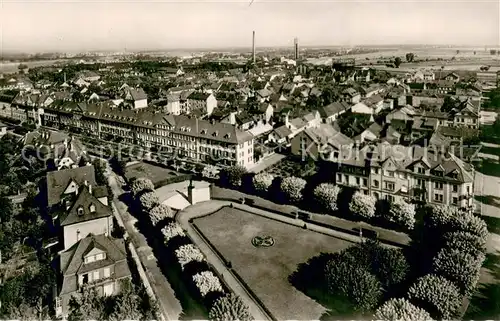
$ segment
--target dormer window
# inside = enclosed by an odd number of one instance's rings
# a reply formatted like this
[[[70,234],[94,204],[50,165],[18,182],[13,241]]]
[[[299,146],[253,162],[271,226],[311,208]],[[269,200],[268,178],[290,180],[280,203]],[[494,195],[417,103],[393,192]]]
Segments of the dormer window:
[[[218,136],[218,131],[215,131],[213,134],[214,137]]]
[[[206,129],[202,129],[201,132],[201,134],[207,134],[207,130]]]
[[[91,204],[89,208],[90,212],[93,213],[96,211],[96,208],[94,204]]]
[[[229,139],[231,137],[230,133],[227,133],[224,137],[227,139]]]
[[[106,253],[102,252],[100,253],[87,255],[84,259],[85,264],[87,264],[102,260],[106,259]]]
[[[190,132],[191,130],[190,126],[189,128],[188,126],[186,129],[187,132]]]
[[[77,212],[78,216],[82,216],[84,215],[84,211],[83,207],[79,207],[77,210]]]

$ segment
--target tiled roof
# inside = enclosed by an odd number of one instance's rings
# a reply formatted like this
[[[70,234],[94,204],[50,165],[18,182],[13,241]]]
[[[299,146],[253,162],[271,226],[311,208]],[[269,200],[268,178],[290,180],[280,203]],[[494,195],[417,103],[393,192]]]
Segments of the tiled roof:
[[[292,131],[285,125],[283,125],[275,129],[274,128],[274,132],[281,138],[283,138],[287,137],[292,134]]]
[[[142,88],[132,89],[134,88],[130,89],[129,90],[130,94],[133,100],[136,101],[140,100],[147,99],[147,96],[143,89]]]
[[[67,294],[77,291],[78,287],[78,282],[77,275],[106,267],[110,267],[114,266],[114,278],[118,279],[132,276],[128,267],[124,242],[120,239],[113,239],[104,235],[89,235],[78,242],[65,252],[61,253],[60,260],[60,266],[64,279],[60,295]],[[85,264],[84,259],[85,255],[94,249],[94,247],[106,253],[106,259]]]
[[[37,144],[49,146],[54,145],[62,144],[66,141],[70,141],[70,137],[65,133],[57,131],[47,130],[38,130],[31,132],[27,133],[24,139],[24,144],[29,145],[36,146]]]
[[[71,181],[75,181],[78,186],[83,186],[86,180],[90,185],[94,186],[98,184],[96,184],[94,167],[92,166],[86,166],[63,170],[48,172],[47,175],[47,187],[48,205],[53,206],[61,201],[61,196],[68,186]]]
[[[326,106],[319,108],[320,115],[325,118],[328,117],[332,117],[330,116],[336,115],[349,109],[349,105],[347,103],[343,102],[334,102]]]
[[[200,100],[205,101],[209,98],[211,94],[207,93],[197,92],[192,92],[187,98],[187,99],[196,100]]]
[[[63,219],[61,216],[61,226],[65,226],[101,218],[104,217],[109,217],[113,215],[110,207],[107,206],[100,202],[94,195],[90,194],[88,186],[82,186],[75,202]],[[91,204],[95,207],[93,212],[91,212]]]

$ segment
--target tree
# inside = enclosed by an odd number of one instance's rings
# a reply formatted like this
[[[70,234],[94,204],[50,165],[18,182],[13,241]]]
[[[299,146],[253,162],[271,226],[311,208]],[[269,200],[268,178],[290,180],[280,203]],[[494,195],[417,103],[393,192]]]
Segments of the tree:
[[[95,171],[95,176],[97,185],[101,186],[105,186],[108,185],[108,182],[105,175],[105,169],[106,167],[104,161],[98,158],[97,158],[91,163],[94,167]]]
[[[269,189],[272,184],[275,177],[271,174],[269,173],[263,172],[254,176],[252,180],[253,181],[254,189],[259,192],[264,193],[268,193]]]
[[[444,247],[451,249],[455,249],[463,253],[467,253],[475,255],[486,252],[486,240],[478,236],[468,232],[460,231],[454,232],[447,232],[443,235]]]
[[[138,178],[132,182],[131,186],[131,190],[134,196],[138,196],[140,192],[147,191],[152,191],[154,190],[154,186],[150,179],[144,178]]]
[[[485,258],[484,254],[472,255],[466,252],[462,252],[456,249],[444,247],[433,260],[433,268],[435,273],[443,276],[452,281],[459,287],[463,294],[470,295],[475,289],[479,276],[480,269]]]
[[[220,174],[221,182],[222,182],[229,185],[233,187],[241,187],[242,183],[242,179],[243,177],[247,172],[246,168],[240,165],[236,165],[228,167],[222,170]]]
[[[0,223],[6,222],[10,221],[11,218],[13,213],[13,208],[10,199],[5,196],[0,196]]]
[[[352,213],[361,217],[367,219],[374,217],[375,213],[375,209],[376,199],[372,196],[363,194],[360,190],[354,193],[354,194],[349,205],[349,209]]]
[[[378,245],[372,255],[372,270],[386,290],[391,289],[394,285],[398,285],[405,281],[410,270],[410,266],[402,250],[401,249],[387,248]]]
[[[414,59],[415,55],[412,53],[408,53],[407,52],[406,57],[407,62],[412,62]]]
[[[222,286],[218,277],[214,275],[211,271],[205,271],[198,273],[193,276],[193,280],[203,298],[210,292],[223,292]]]
[[[486,242],[489,234],[487,227],[487,225],[484,220],[470,212],[461,213],[457,211],[454,216],[451,218],[449,223],[451,231],[461,231],[470,233],[479,237]]]
[[[153,226],[156,226],[156,224],[166,218],[170,218],[173,219],[174,215],[174,213],[169,206],[168,206],[164,204],[159,204],[151,209],[149,213],[150,219]]]
[[[218,299],[214,303],[212,307],[209,312],[209,321],[227,321],[232,320],[245,321],[249,321],[254,320],[252,316],[247,305],[243,301],[240,297],[232,293],[229,293]]]
[[[328,289],[331,294],[341,294],[351,300],[355,305],[357,309],[365,311],[370,310],[378,304],[382,294],[381,285],[375,276],[365,269],[352,263],[350,260],[345,260],[346,254],[336,255],[336,256],[328,262],[325,271],[326,282]]]
[[[164,237],[165,244],[166,243],[167,243],[173,238],[177,236],[185,236],[185,234],[182,228],[179,224],[175,222],[172,222],[169,224],[161,230]]]
[[[286,177],[282,179],[280,186],[281,190],[287,199],[288,200],[293,203],[299,202],[302,198],[302,192],[306,185],[306,181],[301,178],[290,176],[291,177]]]
[[[426,222],[429,227],[439,230],[443,231],[450,222],[453,217],[457,215],[458,210],[454,207],[442,205],[433,205],[426,207]]]
[[[376,320],[395,321],[427,321],[432,320],[428,312],[410,303],[407,299],[401,298],[396,299],[391,299],[378,308],[374,316]]]
[[[403,200],[396,200],[395,202],[391,203],[389,211],[387,213],[387,219],[391,222],[395,223],[409,230],[413,229],[415,222],[415,205],[408,203]]]
[[[69,302],[69,311],[67,321],[103,320],[106,319],[103,299],[98,295],[95,289],[91,288],[87,288],[72,296]]]
[[[441,107],[441,111],[446,112],[450,112],[454,107],[455,109],[456,104],[455,100],[450,96],[446,96],[444,99],[443,105]]]
[[[400,57],[396,57],[394,61],[394,64],[396,68],[399,68],[400,64],[401,66],[402,61]]]
[[[457,317],[462,304],[462,296],[459,289],[450,281],[443,277],[432,274],[428,274],[416,280],[416,282],[409,288],[408,295],[411,301],[420,306],[429,312],[434,319],[452,319]]]
[[[118,158],[117,156],[113,156],[110,160],[109,163],[114,172],[122,177],[125,173],[126,161],[122,159],[121,158],[122,155],[118,155]]]
[[[159,199],[158,195],[154,192],[147,192],[143,194],[139,197],[139,199],[140,203],[143,210],[147,211],[151,209],[159,204]]]
[[[189,263],[193,261],[196,261],[201,262],[205,261],[205,258],[202,252],[196,247],[192,244],[181,245],[176,251],[175,249],[175,255],[182,269],[184,269],[184,266]]]
[[[340,191],[340,188],[332,184],[328,183],[323,183],[314,188],[313,194],[315,201],[319,203],[323,208],[329,212],[333,212],[338,209],[337,202],[338,195]]]

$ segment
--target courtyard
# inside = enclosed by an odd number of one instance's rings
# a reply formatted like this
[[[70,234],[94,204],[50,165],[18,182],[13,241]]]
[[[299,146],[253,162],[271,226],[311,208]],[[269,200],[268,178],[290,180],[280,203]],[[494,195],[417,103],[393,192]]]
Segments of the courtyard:
[[[128,181],[132,179],[144,177],[150,179],[155,186],[162,185],[161,183],[166,181],[168,179],[182,175],[175,171],[158,165],[154,165],[149,163],[143,162],[139,162],[134,164],[127,166],[125,170],[125,176]]]
[[[216,212],[207,216],[195,219],[194,223],[203,234],[231,265],[233,269],[247,284],[256,295],[277,319],[309,320],[318,319],[326,312],[326,308],[301,292],[289,283],[288,277],[297,270],[298,265],[323,252],[336,252],[349,247],[353,243],[260,216],[246,211],[228,207],[224,207]]]

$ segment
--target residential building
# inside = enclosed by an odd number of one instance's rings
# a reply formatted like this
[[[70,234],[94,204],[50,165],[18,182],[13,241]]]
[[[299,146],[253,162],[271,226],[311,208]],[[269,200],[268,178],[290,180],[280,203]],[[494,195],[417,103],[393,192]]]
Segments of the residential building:
[[[125,93],[124,100],[131,103],[134,110],[135,109],[144,108],[148,106],[147,96],[143,89],[141,88],[128,88]]]
[[[214,95],[210,93],[193,92],[187,97],[187,101],[189,113],[193,112],[194,110],[198,110],[202,111],[205,115],[211,115],[213,111],[217,106],[217,101]]]
[[[339,170],[336,175],[336,184],[359,188],[378,199],[382,198],[391,201],[398,199],[413,200],[434,204],[438,204],[456,206],[464,210],[471,210],[473,206],[474,180],[474,168],[461,160],[450,152],[432,147],[423,147],[415,146],[407,147],[399,145],[381,144],[374,146],[367,146],[358,152],[346,157],[342,156],[338,162]]]
[[[0,122],[0,138],[4,136],[7,132],[7,130],[8,126],[5,124]]]
[[[126,280],[131,278],[131,273],[127,263],[127,258],[123,239],[114,239],[101,233],[100,235],[90,235],[80,240],[60,255],[60,269],[62,276],[62,284],[60,284],[55,304],[56,316],[66,318],[69,312],[69,303],[72,297],[80,295],[80,292],[87,288],[91,288],[96,291],[97,295],[103,296],[107,296],[119,294],[121,290],[121,280]]]
[[[324,123],[332,123],[336,121],[340,115],[341,115],[351,108],[350,107],[348,103],[344,102],[334,102],[330,104],[319,108],[319,112],[322,118]]]

